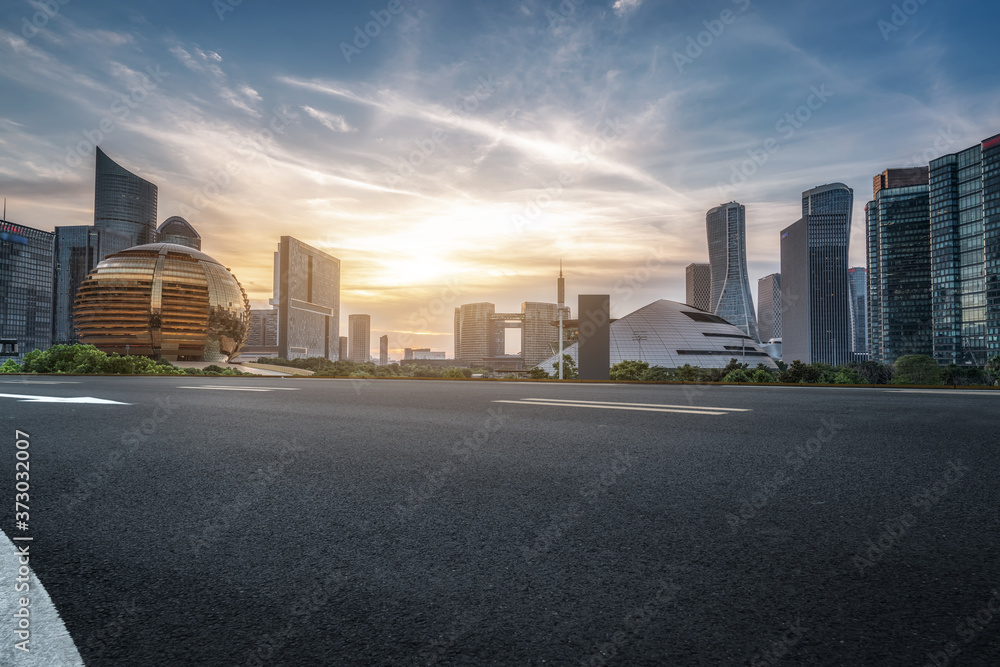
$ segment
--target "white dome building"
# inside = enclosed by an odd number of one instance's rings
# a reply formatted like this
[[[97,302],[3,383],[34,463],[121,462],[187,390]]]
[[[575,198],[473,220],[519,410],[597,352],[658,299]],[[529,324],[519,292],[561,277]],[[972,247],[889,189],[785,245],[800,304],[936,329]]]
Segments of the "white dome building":
[[[649,365],[674,369],[688,364],[704,368],[724,368],[733,357],[754,367],[760,362],[770,369],[777,369],[775,362],[753,339],[722,318],[692,306],[668,300],[659,300],[610,323],[610,362],[612,366],[624,360],[646,361]],[[550,373],[559,356],[554,355],[537,365]],[[574,342],[563,351],[577,361],[578,346]]]

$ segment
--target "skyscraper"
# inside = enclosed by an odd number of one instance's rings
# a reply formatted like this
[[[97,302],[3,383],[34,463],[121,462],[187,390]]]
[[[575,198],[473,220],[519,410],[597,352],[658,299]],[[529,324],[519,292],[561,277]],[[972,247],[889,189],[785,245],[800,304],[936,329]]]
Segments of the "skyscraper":
[[[53,268],[54,233],[0,220],[0,364],[7,358],[19,359],[35,349],[46,350],[52,345],[53,288],[54,273]]]
[[[155,242],[157,207],[157,186],[128,171],[112,160],[98,147],[96,151],[95,210],[94,223],[96,227],[126,234],[130,240],[130,246]]]
[[[853,191],[841,182],[814,188],[802,194],[802,218],[781,232],[781,292],[783,359],[789,362],[797,360],[807,363],[843,364],[851,360],[851,331],[848,274],[848,255],[853,196]]]
[[[108,256],[133,246],[131,237],[123,233],[91,226],[64,226],[54,228],[54,255],[55,269],[54,284],[53,343],[58,344],[70,344],[76,342],[77,337],[73,327],[72,315],[74,302],[78,289],[91,271]]]
[[[1000,353],[1000,134],[962,151],[933,160],[930,164],[931,253],[934,354],[939,363],[973,364],[982,366],[993,356]]]
[[[745,233],[745,207],[736,201],[713,208],[707,213],[706,222],[711,270],[711,284],[712,292],[711,311],[740,329],[754,340],[758,340],[757,325],[746,266]]]
[[[455,359],[464,364],[481,366],[485,365],[485,359],[494,356],[496,341],[490,317],[495,314],[495,304],[482,302],[480,303],[466,304],[456,308],[455,313]]]
[[[706,263],[692,263],[686,267],[686,303],[696,308],[707,311],[711,311],[712,289],[712,278],[711,265]]]
[[[852,338],[852,353],[857,361],[868,358],[869,353],[868,338],[869,333],[868,326],[868,283],[867,278],[868,272],[865,267],[853,267],[848,270],[850,290],[850,307]]]
[[[348,336],[339,336],[339,349],[338,360],[343,361],[347,361],[349,356],[348,340]]]
[[[371,320],[370,315],[364,314],[353,314],[349,316],[348,330],[349,328],[349,360],[356,363],[366,363],[370,362],[370,336]]]
[[[380,337],[380,345],[379,366],[386,366],[388,363],[388,335],[384,335]]]
[[[888,169],[874,178],[873,199],[866,207],[866,233],[870,266],[868,285],[871,306],[869,312],[872,359],[884,363],[893,363],[900,355],[933,355],[930,226],[928,167],[905,169]]]
[[[781,274],[775,273],[758,279],[758,319],[760,342],[765,343],[772,339],[778,339],[782,338],[781,313]]]
[[[179,244],[201,250],[201,238],[197,231],[183,218],[179,216],[171,216],[164,221],[157,230],[156,236],[158,242]]]
[[[339,336],[340,302],[340,260],[289,236],[281,236],[278,250],[274,255],[274,296],[269,303],[278,308],[278,339],[279,357],[286,358],[323,357],[333,360]]]
[[[524,368],[530,368],[550,357],[552,353],[552,343],[558,342],[558,326],[551,324],[558,320],[558,303],[523,302],[521,306],[523,321],[521,329],[521,353],[524,359]]]

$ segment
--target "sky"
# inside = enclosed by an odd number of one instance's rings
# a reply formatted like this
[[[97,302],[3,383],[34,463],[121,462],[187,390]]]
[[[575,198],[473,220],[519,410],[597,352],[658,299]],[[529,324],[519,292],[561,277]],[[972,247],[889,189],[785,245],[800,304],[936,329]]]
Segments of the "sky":
[[[753,291],[760,277],[779,271],[779,233],[800,217],[802,190],[839,181],[854,189],[851,265],[864,266],[864,205],[871,197],[872,178],[886,168],[917,166],[1000,133],[1000,41],[994,36],[1000,9],[994,1],[937,0],[808,2],[607,0],[276,2],[245,0],[150,1],[0,0],[0,196],[7,198],[7,220],[41,229],[93,223],[94,146],[159,187],[159,221],[181,214],[201,233],[204,250],[232,270],[258,308],[271,297],[273,253],[281,235],[291,235],[342,260],[341,335],[351,313],[370,313],[374,353],[381,334],[389,333],[392,358],[405,346],[452,350],[454,306],[487,300],[504,312],[519,311],[522,301],[555,301],[558,263],[564,261],[569,305],[582,293],[610,293],[613,316],[620,317],[659,298],[684,301],[685,265],[708,260],[704,215],[710,208],[735,199],[746,206],[748,273]]]

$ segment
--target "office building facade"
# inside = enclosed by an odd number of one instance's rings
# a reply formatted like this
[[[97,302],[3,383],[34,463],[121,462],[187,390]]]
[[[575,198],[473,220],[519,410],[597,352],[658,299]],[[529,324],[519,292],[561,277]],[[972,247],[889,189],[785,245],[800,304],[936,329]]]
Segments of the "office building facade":
[[[732,202],[711,209],[707,214],[706,223],[711,271],[711,283],[712,295],[711,312],[731,323],[755,340],[759,340],[757,325],[746,265],[745,230],[745,207],[737,202]]]
[[[282,236],[274,260],[274,295],[269,304],[278,308],[278,339],[279,357],[286,358],[323,357],[335,361],[339,334],[340,304],[340,260],[328,254],[289,236]]]
[[[247,338],[242,351],[243,356],[255,355],[264,356],[278,356],[278,309],[251,309]]]
[[[902,355],[933,355],[932,293],[928,169],[924,167],[905,169],[888,169],[874,178],[873,199],[866,207],[866,237],[868,241],[867,255],[870,263],[867,280],[869,296],[869,327],[871,342],[871,359],[883,363],[892,363]]]
[[[370,346],[371,319],[369,314],[353,314],[349,316],[348,328],[349,338],[349,360],[356,363],[367,363],[371,361]]]
[[[990,358],[1000,353],[1000,134],[965,150],[933,160],[929,166],[930,194],[933,336],[934,357],[940,364],[985,365]]]
[[[774,339],[780,339],[782,335],[781,330],[781,274],[773,273],[758,280],[758,322],[760,342],[765,343]]]
[[[21,360],[25,354],[36,349],[45,350],[52,346],[53,289],[54,285],[54,233],[0,220],[0,363],[7,359]]]
[[[81,284],[95,267],[107,257],[133,245],[131,238],[126,234],[92,226],[64,226],[54,228],[54,281],[53,344],[72,344],[77,340],[72,317],[74,301]]]
[[[340,336],[339,341],[338,360],[347,361],[349,356],[348,340],[348,336]]]
[[[837,365],[851,361],[851,332],[848,269],[848,252],[854,192],[844,184],[836,183],[813,188],[802,194],[802,218],[781,232],[780,240],[781,256],[782,359],[788,362],[799,360],[805,363],[819,362]]]
[[[712,278],[711,265],[706,263],[692,263],[685,268],[686,303],[696,308],[710,312],[712,308]]]
[[[156,240],[157,194],[157,186],[125,169],[112,160],[98,147],[96,151],[96,164],[94,226],[125,234],[130,240],[130,246],[152,243]]]
[[[559,305],[554,303],[524,302],[521,307],[523,319],[521,329],[521,353],[525,368],[530,368],[551,356],[551,344],[558,341],[558,326],[552,323],[558,321],[559,311]]]
[[[382,366],[388,365],[388,335],[384,335],[380,337],[380,342],[379,365]]]
[[[163,221],[157,230],[156,234],[156,238],[158,242],[179,244],[201,250],[201,237],[189,222],[180,216],[172,216]]]
[[[458,306],[455,311],[455,325],[454,336],[456,360],[468,366],[484,366],[486,359],[495,356],[496,348],[495,332],[490,318],[495,315],[495,305],[491,303],[481,302]]]
[[[861,361],[869,359],[869,352],[868,339],[869,335],[868,298],[868,270],[864,267],[853,267],[848,270],[850,294],[850,310],[852,337],[852,353],[856,361]]]

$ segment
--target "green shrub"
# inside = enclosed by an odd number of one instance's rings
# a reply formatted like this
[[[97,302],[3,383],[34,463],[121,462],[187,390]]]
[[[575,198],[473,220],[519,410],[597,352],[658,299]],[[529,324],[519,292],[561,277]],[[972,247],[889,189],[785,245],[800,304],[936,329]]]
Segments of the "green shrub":
[[[765,368],[757,368],[752,375],[752,382],[757,383],[771,383],[775,382],[775,379],[771,372]]]
[[[613,365],[610,370],[610,379],[614,381],[639,381],[644,373],[648,370],[649,366],[648,362],[633,360],[625,360]]]
[[[723,378],[723,382],[732,383],[748,383],[752,381],[746,370],[738,368],[731,371]]]
[[[906,355],[898,358],[894,365],[895,373],[891,384],[922,385],[937,385],[942,383],[942,370],[934,359],[925,355]]]

